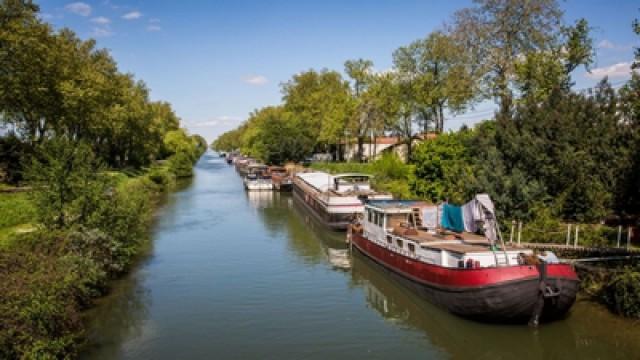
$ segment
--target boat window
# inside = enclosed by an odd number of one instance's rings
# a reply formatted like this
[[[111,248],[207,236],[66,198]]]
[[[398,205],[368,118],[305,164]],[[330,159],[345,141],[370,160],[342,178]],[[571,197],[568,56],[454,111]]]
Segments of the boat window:
[[[387,242],[390,244],[392,244],[392,236],[388,235],[387,236]]]
[[[411,243],[408,243],[408,248],[410,252],[415,253],[415,245]]]
[[[398,247],[402,248],[403,246],[403,241],[399,239],[397,239],[396,242]]]
[[[369,209],[367,210],[368,214],[368,222],[370,223],[374,222],[372,220],[372,211]]]

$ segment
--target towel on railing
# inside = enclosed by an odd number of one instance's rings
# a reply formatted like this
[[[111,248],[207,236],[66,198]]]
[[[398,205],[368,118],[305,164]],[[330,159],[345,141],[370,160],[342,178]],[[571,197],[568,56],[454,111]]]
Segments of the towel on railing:
[[[441,223],[442,227],[457,232],[464,232],[465,230],[463,215],[461,207],[448,204],[443,204],[443,207]]]

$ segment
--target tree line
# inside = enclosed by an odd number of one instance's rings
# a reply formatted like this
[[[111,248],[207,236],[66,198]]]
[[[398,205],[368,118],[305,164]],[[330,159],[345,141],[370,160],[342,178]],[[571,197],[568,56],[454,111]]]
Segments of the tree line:
[[[363,160],[363,144],[368,138],[390,134],[396,136],[408,147],[409,157],[416,132],[444,132],[445,116],[464,112],[483,100],[494,99],[500,106],[500,113],[506,113],[512,108],[515,94],[524,91],[543,97],[555,86],[571,87],[570,74],[578,67],[592,65],[593,47],[586,20],[582,19],[571,25],[563,24],[561,11],[555,0],[519,1],[475,1],[475,6],[457,11],[446,25],[407,45],[400,47],[393,52],[393,67],[389,71],[375,72],[372,61],[364,59],[347,60],[344,65],[345,79],[339,72],[326,69],[301,72],[282,85],[282,104],[254,111],[241,126],[222,135],[213,143],[214,148],[221,150],[241,149],[245,152],[269,161],[284,159],[298,160],[315,151],[326,151],[352,139],[358,144],[357,159]],[[285,122],[297,140],[282,153],[270,143],[283,142],[290,136],[285,132],[273,132],[263,124],[273,122],[282,127]]]
[[[3,0],[0,4],[0,124],[7,129],[0,139],[0,166],[10,182],[21,181],[23,164],[51,139],[64,139],[71,144],[86,143],[105,165],[114,168],[138,168],[149,165],[152,161],[169,157],[187,145],[190,152],[196,153],[195,147],[206,148],[206,141],[198,135],[188,135],[168,102],[150,100],[149,91],[144,82],[135,79],[132,74],[120,72],[115,61],[107,50],[98,48],[94,39],[82,40],[72,31],[65,28],[57,30],[39,18],[37,5],[27,0]]]
[[[0,0],[0,147],[0,187],[21,190],[17,192],[0,192],[0,327],[0,359],[57,359],[76,357],[83,341],[84,331],[83,311],[92,305],[94,299],[108,292],[110,281],[125,273],[146,246],[154,207],[160,194],[171,188],[178,178],[191,177],[193,165],[208,147],[205,139],[197,135],[189,135],[168,103],[150,100],[147,86],[132,75],[120,72],[114,60],[106,50],[97,48],[94,40],[81,40],[69,29],[56,30],[39,18],[37,5],[27,0]]]
[[[574,91],[573,71],[581,67],[589,71],[594,61],[595,52],[589,24],[584,18],[567,25],[558,1],[476,0],[471,7],[458,10],[443,27],[393,52],[393,68],[387,71],[375,73],[372,61],[361,59],[346,61],[344,71],[348,78],[333,70],[310,70],[297,74],[282,86],[282,104],[254,111],[239,127],[221,135],[212,145],[214,149],[228,151],[236,149],[269,162],[298,161],[314,152],[330,150],[349,141],[358,142],[358,159],[363,159],[363,144],[372,136],[394,135],[407,145],[414,176],[409,181],[412,196],[438,201],[463,201],[476,192],[488,192],[495,198],[504,216],[530,220],[541,210],[550,207],[555,216],[578,221],[599,222],[612,215],[627,217],[640,214],[640,182],[638,162],[640,156],[639,81],[638,72],[632,72],[632,79],[616,91],[605,78],[593,90]],[[446,116],[462,113],[484,100],[493,100],[498,106],[493,118],[470,128],[444,133]],[[435,131],[441,135],[412,149],[412,140],[417,132]],[[636,21],[631,29],[638,34],[639,27]]]

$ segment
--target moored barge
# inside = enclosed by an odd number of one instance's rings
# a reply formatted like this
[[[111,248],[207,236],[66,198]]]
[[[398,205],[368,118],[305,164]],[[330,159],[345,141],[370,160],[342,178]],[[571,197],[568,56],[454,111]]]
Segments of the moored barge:
[[[268,173],[268,166],[261,164],[254,163],[247,165],[247,173],[243,180],[245,188],[250,191],[271,191],[273,188],[271,177]]]
[[[321,222],[326,226],[334,230],[346,230],[351,222],[364,211],[364,201],[368,199],[391,199],[391,195],[376,192],[371,189],[369,181],[371,175],[352,173],[333,175],[323,172],[304,172],[295,175],[293,181],[293,191],[294,197],[301,201],[310,212]]]
[[[364,217],[350,229],[347,236],[352,246],[387,269],[397,274],[411,287],[428,300],[460,316],[487,322],[518,323],[527,322],[536,326],[540,321],[560,318],[568,312],[575,300],[578,287],[578,278],[571,265],[559,263],[552,253],[541,256],[534,254],[532,250],[507,246],[502,242],[493,213],[493,206],[486,195],[480,202],[475,199],[468,216],[475,216],[469,226],[477,225],[477,231],[484,234],[446,231],[440,224],[446,217],[436,206],[414,201],[370,201],[366,203]]]

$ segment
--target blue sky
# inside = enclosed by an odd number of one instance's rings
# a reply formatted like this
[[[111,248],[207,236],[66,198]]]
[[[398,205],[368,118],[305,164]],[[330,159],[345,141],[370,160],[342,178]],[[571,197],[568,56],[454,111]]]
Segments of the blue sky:
[[[304,70],[328,68],[342,71],[344,60],[363,57],[372,60],[378,70],[390,68],[392,51],[442,26],[456,10],[470,5],[470,1],[331,0],[317,1],[183,1],[87,0],[81,1],[40,1],[42,18],[58,27],[70,27],[82,38],[96,37],[99,47],[109,48],[122,71],[131,72],[148,84],[153,99],[170,102],[189,130],[212,140],[219,134],[236,126],[254,109],[279,103],[281,99],[280,84],[288,80],[293,74]],[[633,57],[632,47],[640,43],[631,30],[632,20],[640,17],[640,3],[632,0],[570,0],[561,3],[567,23],[584,16],[595,29],[592,34],[598,47],[596,63],[590,75],[581,70],[574,74],[576,88],[590,87],[606,73],[615,85],[630,77],[628,67]],[[448,128],[456,128],[464,123],[469,124],[491,114],[492,103],[484,102],[466,114],[447,120]]]

